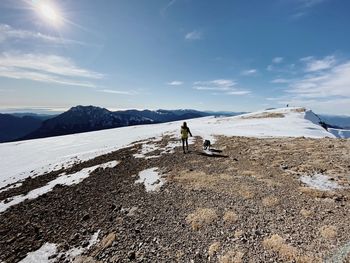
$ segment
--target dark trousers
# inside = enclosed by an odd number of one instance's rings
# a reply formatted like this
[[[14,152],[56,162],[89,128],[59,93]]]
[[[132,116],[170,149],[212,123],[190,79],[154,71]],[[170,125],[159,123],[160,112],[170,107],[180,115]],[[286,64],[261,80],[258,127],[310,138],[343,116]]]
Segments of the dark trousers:
[[[188,138],[182,138],[182,145],[184,153],[185,151],[185,145],[186,143],[186,148],[188,152]]]

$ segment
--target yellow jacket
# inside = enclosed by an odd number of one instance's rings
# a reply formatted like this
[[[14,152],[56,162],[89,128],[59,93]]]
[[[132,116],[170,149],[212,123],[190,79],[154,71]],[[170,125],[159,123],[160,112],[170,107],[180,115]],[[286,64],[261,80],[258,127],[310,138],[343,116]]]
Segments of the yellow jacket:
[[[182,126],[181,129],[181,138],[183,139],[187,139],[189,134],[191,137],[192,135],[189,128],[187,127]]]

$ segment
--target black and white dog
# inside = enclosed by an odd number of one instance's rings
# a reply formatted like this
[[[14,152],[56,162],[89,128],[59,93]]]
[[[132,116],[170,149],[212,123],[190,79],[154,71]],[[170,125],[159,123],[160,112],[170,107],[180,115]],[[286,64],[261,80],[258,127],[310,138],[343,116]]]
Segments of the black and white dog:
[[[203,145],[204,150],[208,150],[206,149],[210,150],[211,144],[209,140],[205,140],[203,144]]]

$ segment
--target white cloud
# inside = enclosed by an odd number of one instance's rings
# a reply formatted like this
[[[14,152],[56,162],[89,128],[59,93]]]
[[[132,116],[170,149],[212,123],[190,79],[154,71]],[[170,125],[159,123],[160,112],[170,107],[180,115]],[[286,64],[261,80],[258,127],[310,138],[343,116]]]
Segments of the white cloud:
[[[163,8],[162,8],[160,12],[162,16],[164,16],[169,8],[175,4],[177,0],[170,0],[167,5]]]
[[[184,84],[183,83],[182,81],[175,81],[177,80],[169,82],[168,81],[167,85],[175,86],[179,86]]]
[[[272,59],[272,61],[274,64],[278,64],[283,62],[284,58],[282,57],[276,57]]]
[[[281,84],[289,83],[293,80],[282,78],[278,78],[274,79],[270,82],[272,83]]]
[[[217,91],[212,94],[218,95],[221,93],[229,95],[245,95],[250,93],[250,91],[246,90],[239,89],[236,87],[237,83],[233,80],[229,79],[215,79],[217,80],[205,81],[197,81],[193,83],[193,88],[197,90],[208,91]]]
[[[185,39],[188,40],[200,40],[202,37],[202,33],[198,31],[194,30],[195,31],[190,32],[185,35]]]
[[[232,80],[228,79],[215,79],[217,80],[207,81],[197,81],[192,84],[194,84],[193,88],[199,90],[207,90],[226,91],[231,90],[236,84],[236,82]]]
[[[279,101],[280,104],[287,104],[312,108],[320,112],[344,113],[349,114],[350,112],[350,60],[339,64],[332,56],[328,56],[320,62],[311,57],[303,58],[302,62],[310,63],[305,75],[302,76],[289,81],[289,85],[287,90],[285,90],[286,94],[278,98],[268,98],[268,100],[274,100]]]
[[[237,90],[239,91],[230,91],[225,94],[230,95],[246,95],[251,93],[250,91],[246,90],[239,90],[241,91]]]
[[[255,69],[247,69],[249,70],[245,70],[240,73],[245,76],[255,75],[257,72],[257,70]]]
[[[0,77],[3,77],[17,79],[25,79],[35,81],[68,85],[88,87],[96,87],[92,82],[85,80],[88,79],[99,79],[103,78],[103,74],[92,71],[76,66],[75,64],[71,59],[54,55],[32,54],[23,54],[15,52],[7,53],[5,52],[0,54]]]
[[[306,67],[305,71],[308,72],[314,72],[331,68],[332,67],[336,64],[336,60],[334,56],[326,56],[325,58],[321,59],[318,60],[311,56],[307,57],[305,57],[301,59],[301,61],[306,63]]]
[[[125,95],[135,95],[138,94],[134,91],[127,91],[115,90],[107,89],[103,89],[101,90],[96,90],[99,92],[114,94]]]
[[[39,32],[35,32],[26,30],[16,29],[6,24],[0,24],[0,43],[10,40],[37,40],[46,42],[54,44],[77,44],[84,45],[84,43],[83,42],[52,36],[43,34]]]
[[[325,2],[325,0],[299,0],[301,6],[299,7],[304,8],[310,8],[314,6],[323,3],[321,2]]]
[[[298,19],[307,15],[309,11],[309,10],[322,3],[328,0],[295,0],[297,1],[292,1],[292,3],[296,3],[295,12],[291,16],[292,19]]]
[[[309,74],[291,84],[290,87],[291,88],[288,92],[295,94],[301,97],[313,98],[332,97],[330,96],[350,97],[350,60],[348,62],[334,66],[330,69],[325,72],[317,72],[313,74]]]

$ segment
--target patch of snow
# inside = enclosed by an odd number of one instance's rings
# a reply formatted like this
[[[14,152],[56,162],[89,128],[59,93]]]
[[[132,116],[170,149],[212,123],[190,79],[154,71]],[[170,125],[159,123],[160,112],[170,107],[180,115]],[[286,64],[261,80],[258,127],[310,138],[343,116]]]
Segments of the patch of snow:
[[[155,144],[148,144],[144,143],[146,144],[142,144],[142,147],[140,152],[136,154],[132,155],[136,158],[143,158],[147,157],[145,155],[154,151],[160,148]]]
[[[70,186],[79,183],[88,177],[89,177],[92,172],[99,168],[105,169],[106,168],[112,168],[116,166],[119,162],[115,161],[105,163],[83,169],[73,174],[63,174],[48,183],[44,186],[33,190],[24,195],[20,195],[12,197],[10,201],[6,203],[4,199],[0,204],[0,213],[6,211],[10,207],[14,205],[18,204],[28,199],[34,199],[48,192],[52,191],[55,186],[60,185]]]
[[[19,181],[34,175],[40,175],[53,170],[58,170],[62,167],[71,167],[75,162],[89,160],[101,155],[124,148],[131,145],[135,142],[152,138],[158,138],[165,134],[179,138],[179,132],[183,121],[177,121],[166,123],[126,127],[83,133],[17,142],[5,143],[0,144],[0,154],[1,158],[0,163],[0,188]],[[214,143],[216,135],[256,137],[262,138],[269,137],[298,137],[323,138],[325,137],[336,138],[336,136],[309,120],[311,112],[306,111],[298,111],[298,108],[283,108],[278,109],[253,113],[231,117],[206,117],[189,120],[187,122],[194,136],[199,136]],[[285,118],[273,118],[245,119],[241,116],[251,116],[255,114],[261,114],[265,112],[271,113],[274,112],[284,114]],[[191,137],[189,142],[192,143]]]
[[[57,248],[56,244],[49,243],[45,243],[42,247],[35,251],[31,252],[28,253],[26,257],[22,260],[21,259],[20,263],[50,263],[54,262],[54,259],[48,259],[52,256],[57,253]]]
[[[325,263],[340,263],[347,262],[345,261],[350,252],[350,242],[347,242],[345,245],[341,246],[338,250],[334,252],[334,254],[324,260]]]
[[[100,230],[99,230],[93,234],[90,239],[89,242],[88,246],[84,247],[76,247],[69,250],[63,253],[60,253],[58,256],[59,257],[63,254],[65,255],[65,258],[69,258],[72,262],[74,259],[74,258],[79,256],[89,249],[98,242],[98,236],[100,232]]]
[[[312,188],[323,191],[328,191],[336,189],[343,188],[334,181],[330,181],[330,177],[326,175],[322,174],[316,174],[309,176],[305,175],[300,177],[301,182],[302,182]]]
[[[213,152],[208,149],[203,149],[203,152],[208,155],[213,155]]]
[[[350,130],[339,129],[329,128],[328,127],[328,131],[338,138],[341,138],[346,139],[350,138]]]
[[[139,173],[139,179],[134,182],[137,183],[143,183],[147,192],[150,192],[159,190],[162,185],[163,185],[165,181],[157,171],[159,169],[156,167],[154,168],[152,168],[144,170]]]
[[[158,158],[163,154],[172,153],[176,152],[174,151],[175,147],[177,147],[181,146],[180,139],[178,138],[174,138],[174,134],[172,138],[173,139],[178,139],[175,141],[169,141],[167,145],[164,147],[157,146],[156,144],[152,144],[148,143],[151,141],[145,141],[142,145],[141,151],[138,153],[132,155],[136,158],[143,158],[147,159]],[[161,150],[160,155],[147,156],[145,155],[152,152],[156,150]],[[190,141],[189,144],[193,143],[193,140]],[[156,142],[156,140],[151,140],[152,142]]]

